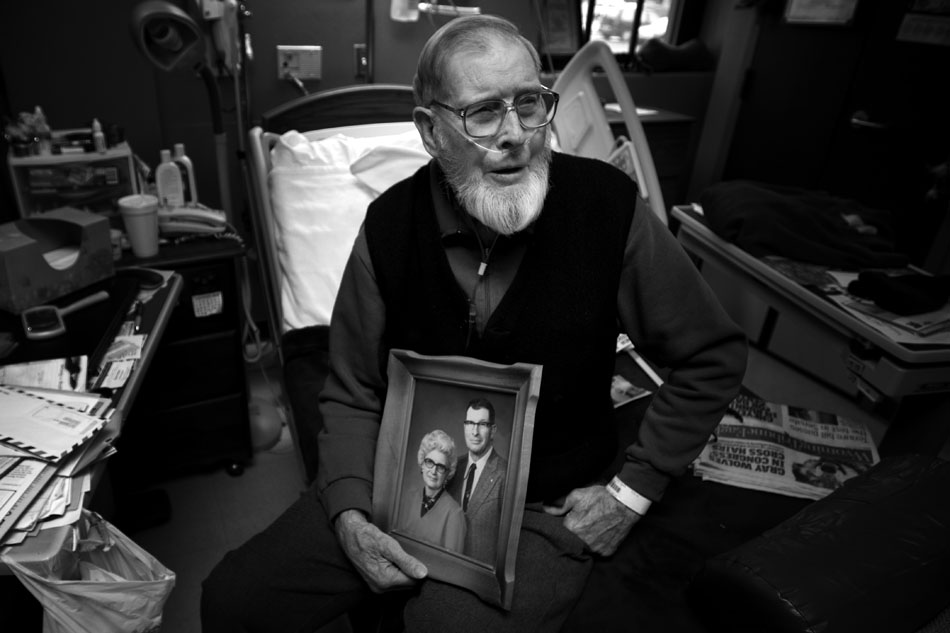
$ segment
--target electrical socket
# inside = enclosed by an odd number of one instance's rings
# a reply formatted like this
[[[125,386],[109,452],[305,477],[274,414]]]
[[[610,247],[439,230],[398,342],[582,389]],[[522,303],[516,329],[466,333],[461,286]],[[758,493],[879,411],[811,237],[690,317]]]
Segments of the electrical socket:
[[[367,45],[364,43],[357,43],[353,45],[355,62],[355,78],[365,78],[368,76],[369,68],[369,61],[367,53]]]
[[[300,80],[313,79],[322,79],[322,46],[277,45],[277,67],[278,79],[284,79],[295,77]]]

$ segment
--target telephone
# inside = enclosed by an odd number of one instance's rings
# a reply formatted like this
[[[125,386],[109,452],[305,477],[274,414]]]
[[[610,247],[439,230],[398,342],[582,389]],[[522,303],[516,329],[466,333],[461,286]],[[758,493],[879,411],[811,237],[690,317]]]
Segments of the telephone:
[[[158,212],[159,228],[160,234],[164,236],[201,233],[210,234],[224,232],[227,228],[226,217],[223,211],[190,207],[175,207],[173,208],[159,208]]]

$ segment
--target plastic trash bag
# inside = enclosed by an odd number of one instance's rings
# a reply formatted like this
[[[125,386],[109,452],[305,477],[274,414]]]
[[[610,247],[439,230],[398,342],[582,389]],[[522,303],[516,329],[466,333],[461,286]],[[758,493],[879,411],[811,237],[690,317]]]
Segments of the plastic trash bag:
[[[2,560],[44,607],[44,633],[98,633],[111,632],[144,633],[158,631],[161,624],[163,607],[175,584],[175,574],[97,513],[83,509],[83,513],[58,554],[47,561],[22,563],[5,553]]]

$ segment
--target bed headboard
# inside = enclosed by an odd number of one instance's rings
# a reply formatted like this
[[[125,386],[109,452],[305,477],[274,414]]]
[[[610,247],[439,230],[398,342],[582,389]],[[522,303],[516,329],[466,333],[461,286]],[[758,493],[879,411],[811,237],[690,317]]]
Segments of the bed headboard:
[[[410,121],[415,104],[411,87],[406,85],[390,84],[365,84],[332,89],[307,95],[276,107],[261,115],[260,127],[266,131],[280,134],[294,129],[302,132],[324,128],[375,123]]]

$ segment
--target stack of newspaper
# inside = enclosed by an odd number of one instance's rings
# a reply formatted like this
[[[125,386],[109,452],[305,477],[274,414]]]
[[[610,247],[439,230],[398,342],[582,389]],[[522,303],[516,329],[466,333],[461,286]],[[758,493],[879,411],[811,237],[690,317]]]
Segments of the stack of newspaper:
[[[880,460],[870,432],[861,424],[833,414],[768,402],[748,392],[744,392],[735,399],[704,449],[693,463],[694,474],[707,480],[740,487],[811,499],[823,498],[849,479],[863,473]]]

